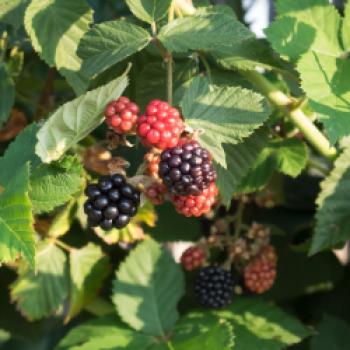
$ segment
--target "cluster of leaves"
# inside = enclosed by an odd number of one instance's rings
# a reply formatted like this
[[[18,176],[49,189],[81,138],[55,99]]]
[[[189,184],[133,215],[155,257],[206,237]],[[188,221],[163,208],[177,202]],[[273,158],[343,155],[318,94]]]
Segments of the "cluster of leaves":
[[[10,297],[24,317],[32,321],[55,315],[66,322],[79,315],[83,321],[86,309],[96,317],[73,328],[57,345],[57,349],[199,349],[257,349],[278,350],[298,343],[311,334],[309,329],[274,305],[261,299],[237,297],[228,309],[215,312],[193,310],[183,272],[160,242],[197,239],[202,233],[201,222],[180,217],[166,206],[156,212],[149,204],[144,205],[135,220],[125,230],[96,231],[102,242],[88,230],[82,213],[83,189],[88,178],[81,161],[82,149],[103,138],[103,112],[107,103],[125,93],[143,107],[152,98],[166,99],[166,87],[172,88],[174,104],[180,107],[187,125],[197,133],[201,144],[212,153],[218,177],[221,202],[229,209],[233,197],[263,195],[270,191],[285,209],[293,205],[287,185],[300,175],[317,183],[313,173],[324,176],[317,202],[316,222],[312,241],[291,248],[285,237],[275,239],[280,258],[277,284],[266,298],[285,301],[334,288],[346,272],[331,252],[323,252],[309,259],[305,256],[308,251],[312,254],[344,244],[350,237],[349,205],[350,185],[349,102],[350,1],[346,4],[343,17],[327,0],[277,0],[277,18],[266,31],[268,41],[257,39],[228,6],[209,6],[208,1],[193,1],[204,6],[194,9],[188,1],[154,0],[126,0],[125,4],[79,0],[2,0],[0,5],[0,75],[0,128],[7,122],[14,104],[26,112],[29,125],[9,145],[1,143],[0,174],[0,262],[17,272],[17,278],[10,278]],[[293,101],[293,107],[309,121],[316,115],[325,132],[340,154],[333,164],[316,156],[308,144],[308,134],[301,135],[289,119],[290,110],[270,104],[268,100],[275,91]],[[319,327],[320,332],[305,349],[327,349],[349,335],[349,326],[339,318],[326,317]],[[256,216],[291,233],[299,223],[309,227],[313,220],[314,208],[311,202],[311,212],[298,214],[278,208]],[[132,239],[145,238],[140,222],[148,224],[147,233],[152,237],[139,244],[119,266],[114,277],[110,273],[126,251],[112,245],[119,242],[124,249]],[[0,319],[0,345],[17,335],[9,325]],[[122,150],[131,163],[142,157],[143,149],[135,146],[134,151]],[[112,278],[112,305],[105,299]],[[174,11],[179,15],[174,20],[166,21],[166,16]],[[110,12],[127,16],[118,19],[110,18]],[[267,99],[258,92],[262,80],[264,88]],[[169,62],[173,66],[172,85],[169,76]],[[187,3],[191,10],[189,14],[180,3]],[[264,69],[265,74],[256,73],[257,66]],[[301,89],[293,80],[301,78]],[[49,115],[44,121],[36,122],[45,114]],[[28,37],[36,55],[28,46]]]

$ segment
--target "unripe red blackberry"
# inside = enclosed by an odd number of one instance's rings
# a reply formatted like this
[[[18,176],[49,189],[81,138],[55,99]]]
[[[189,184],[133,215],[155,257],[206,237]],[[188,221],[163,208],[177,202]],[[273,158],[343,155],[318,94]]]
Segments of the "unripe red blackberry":
[[[197,277],[195,281],[194,291],[199,303],[207,307],[214,308],[221,308],[226,306],[231,303],[234,290],[234,282],[231,273],[218,266],[209,266],[203,268],[199,270]]]
[[[203,266],[204,263],[206,259],[206,255],[203,249],[199,246],[192,246],[194,247],[190,247],[184,251],[181,257],[181,263],[184,269],[188,271],[191,271]]]
[[[187,196],[182,196],[172,195],[171,199],[175,206],[175,209],[181,214],[187,217],[193,216],[198,217],[209,212],[214,204],[215,204],[218,193],[218,189],[213,181],[209,187],[204,190],[199,196],[195,196],[191,195]]]
[[[100,178],[97,184],[89,184],[84,192],[88,198],[84,205],[84,210],[88,218],[88,226],[93,227],[99,226],[104,230],[110,230],[113,228],[121,229],[127,225],[132,217],[136,214],[140,201],[140,192],[135,188],[126,182],[125,177],[118,174],[110,176],[104,176]]]
[[[163,184],[159,183],[153,183],[153,184],[146,188],[145,193],[146,197],[155,205],[159,205],[163,204],[165,200],[165,196],[167,192],[167,189]]]
[[[123,96],[118,99],[110,102],[107,106],[105,110],[105,114],[107,125],[117,133],[121,134],[130,132],[134,131],[138,116],[139,112],[139,108],[136,104],[132,102],[126,97]]]
[[[275,249],[270,245],[264,248],[257,257],[252,260],[244,269],[244,282],[247,289],[255,293],[261,294],[271,289],[275,281],[277,273],[276,271],[277,259],[277,255]]]
[[[170,193],[183,196],[192,195],[198,196],[202,193],[204,189],[208,188],[210,184],[216,180],[216,172],[213,167],[211,157],[208,151],[203,148],[195,141],[191,141],[178,146],[167,149],[161,153],[161,160],[159,164],[159,175],[168,189]]]
[[[168,103],[158,100],[153,100],[147,105],[145,114],[144,114],[138,118],[137,125],[137,132],[143,144],[148,147],[155,147],[160,149],[164,149],[176,146],[184,127],[184,125],[179,112],[176,108],[171,107]]]

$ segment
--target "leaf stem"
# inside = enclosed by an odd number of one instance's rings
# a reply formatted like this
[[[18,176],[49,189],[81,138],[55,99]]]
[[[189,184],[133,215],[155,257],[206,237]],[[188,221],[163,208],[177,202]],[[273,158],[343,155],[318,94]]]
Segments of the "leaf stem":
[[[335,147],[332,147],[328,140],[303,111],[300,106],[295,106],[293,99],[274,86],[270,81],[261,74],[256,71],[240,71],[240,73],[256,86],[274,105],[284,110],[297,128],[300,129],[309,143],[323,156],[330,160],[334,160],[337,155],[337,151]]]
[[[204,66],[210,83],[212,83],[211,69],[208,61],[206,57],[203,53],[204,52],[199,52],[198,55],[201,61]]]

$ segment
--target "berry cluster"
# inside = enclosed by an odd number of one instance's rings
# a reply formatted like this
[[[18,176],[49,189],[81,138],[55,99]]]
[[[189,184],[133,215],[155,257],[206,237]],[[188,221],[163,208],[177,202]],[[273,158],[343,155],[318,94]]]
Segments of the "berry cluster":
[[[197,142],[192,141],[179,146],[169,148],[162,152],[161,157],[161,161],[159,165],[159,174],[167,187],[170,193],[177,195],[184,196],[193,195],[198,196],[212,183],[216,180],[216,173],[213,167],[209,152],[200,146]]]
[[[199,246],[194,246],[189,248],[184,251],[181,257],[181,263],[185,270],[190,271],[194,270],[202,266],[204,263],[206,259],[206,254],[203,249]]]
[[[126,97],[122,96],[118,100],[112,101],[108,104],[105,110],[105,114],[107,125],[117,133],[121,134],[133,131],[135,127],[137,120],[139,112],[139,108],[136,104],[132,102]]]
[[[277,257],[276,252],[273,246],[269,245],[264,247],[260,253],[245,267],[244,272],[244,282],[247,289],[255,293],[261,294],[265,292],[270,289],[273,285],[275,281],[277,273],[276,270],[277,261]]]
[[[171,195],[171,199],[175,206],[175,209],[181,214],[187,217],[193,216],[198,217],[210,211],[211,207],[215,204],[218,193],[218,189],[213,181],[208,188],[204,189],[200,195],[196,196],[192,195],[186,196]]]
[[[177,109],[172,107],[166,102],[158,100],[151,101],[146,107],[145,113],[138,118],[139,107],[125,96],[109,103],[105,110],[106,122],[113,131],[115,136],[122,137],[124,133],[132,132],[136,127],[136,132],[145,146],[152,148],[145,156],[145,174],[153,178],[155,182],[144,190],[145,194],[153,204],[162,204],[168,191],[171,195],[170,199],[175,205],[177,211],[187,216],[200,216],[209,212],[219,191],[215,185],[216,175],[209,152],[200,146],[197,142],[183,136],[184,126],[180,113]]]
[[[139,117],[137,124],[137,132],[143,144],[148,147],[155,147],[159,149],[164,149],[173,147],[177,145],[180,136],[184,128],[183,122],[179,112],[176,108],[171,107],[168,103],[158,100],[153,100],[147,105],[145,114]]]
[[[136,215],[137,209],[140,203],[140,194],[138,190],[126,182],[125,177],[118,174],[110,176],[104,176],[100,178],[97,184],[91,184],[87,186],[85,193],[88,198],[84,205],[84,210],[88,218],[88,226],[93,227],[99,226],[104,230],[109,230],[113,228],[121,229],[127,225],[132,217]]]
[[[218,266],[209,266],[203,268],[199,270],[195,283],[194,290],[200,304],[212,308],[219,308],[227,306],[232,300],[232,296],[234,291],[234,282],[231,273]]]

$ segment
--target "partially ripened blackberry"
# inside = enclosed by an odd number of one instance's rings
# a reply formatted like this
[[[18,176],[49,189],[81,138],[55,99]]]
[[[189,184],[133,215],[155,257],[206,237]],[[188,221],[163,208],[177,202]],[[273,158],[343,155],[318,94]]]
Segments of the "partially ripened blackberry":
[[[212,308],[219,308],[227,306],[232,300],[232,296],[234,291],[234,282],[232,276],[230,272],[218,266],[209,266],[203,268],[199,270],[197,277],[195,281],[195,294],[198,299],[199,303],[205,306]]]
[[[159,165],[159,174],[170,193],[183,196],[192,195],[199,196],[204,189],[208,188],[211,183],[216,180],[216,173],[213,167],[211,157],[208,151],[200,146],[196,141],[191,141],[166,150],[161,153],[161,161]]]
[[[104,176],[99,179],[98,183],[94,184],[89,184],[84,192],[88,198],[84,205],[84,210],[88,218],[88,226],[93,227],[99,226],[104,230],[110,230],[113,228],[121,229],[127,225],[132,217],[136,214],[140,201],[140,192],[135,188],[126,182],[125,177],[118,174],[110,176]]]

